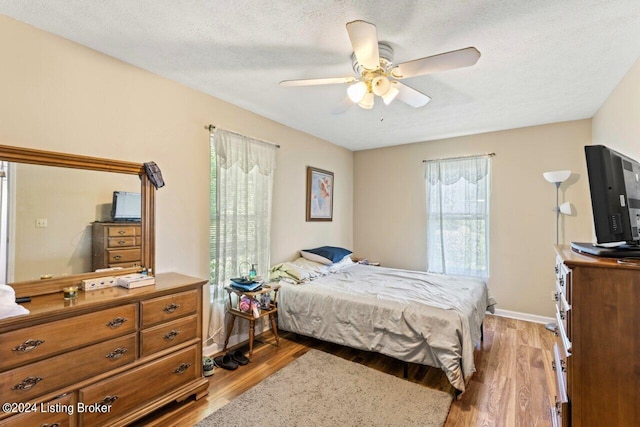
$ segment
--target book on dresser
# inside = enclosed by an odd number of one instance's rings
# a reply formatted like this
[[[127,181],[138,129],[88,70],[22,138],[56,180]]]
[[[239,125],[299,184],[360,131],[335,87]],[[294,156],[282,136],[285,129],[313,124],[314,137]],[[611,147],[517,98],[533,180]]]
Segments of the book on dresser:
[[[142,274],[132,274],[118,277],[117,282],[118,286],[130,289],[153,285],[155,284],[155,277]]]

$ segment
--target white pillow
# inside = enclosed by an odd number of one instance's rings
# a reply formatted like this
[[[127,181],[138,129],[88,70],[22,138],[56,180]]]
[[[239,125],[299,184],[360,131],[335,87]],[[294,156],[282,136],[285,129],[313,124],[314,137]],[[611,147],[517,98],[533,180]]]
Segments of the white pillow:
[[[292,262],[292,264],[302,269],[308,273],[311,279],[312,278],[328,274],[330,271],[328,266],[318,262],[312,261],[303,257],[300,257]]]
[[[356,264],[353,260],[352,260],[350,255],[347,255],[340,261],[333,264],[329,267],[330,272],[334,273],[340,271],[344,269],[352,266]]]

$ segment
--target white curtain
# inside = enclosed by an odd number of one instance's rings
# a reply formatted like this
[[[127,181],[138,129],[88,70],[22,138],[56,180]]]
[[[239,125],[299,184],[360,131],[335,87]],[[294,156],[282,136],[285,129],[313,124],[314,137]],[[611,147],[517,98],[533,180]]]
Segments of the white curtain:
[[[489,156],[480,156],[465,158],[436,160],[426,162],[425,178],[426,182],[427,206],[427,271],[435,273],[474,276],[488,278],[489,274],[489,208],[491,160]]]
[[[250,264],[256,264],[257,275],[267,278],[270,265],[270,235],[273,180],[276,146],[231,132],[217,129],[210,136],[211,178],[210,249],[210,277],[212,301],[209,328],[209,340],[219,344],[225,341],[225,303],[228,299],[224,286],[229,284],[231,278],[249,274]]]

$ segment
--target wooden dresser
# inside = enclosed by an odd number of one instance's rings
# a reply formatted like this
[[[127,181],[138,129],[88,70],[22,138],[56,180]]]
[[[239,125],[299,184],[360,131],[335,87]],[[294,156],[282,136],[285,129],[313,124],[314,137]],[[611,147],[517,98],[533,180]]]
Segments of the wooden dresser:
[[[556,313],[558,341],[555,345],[553,366],[556,372],[556,406],[551,409],[553,425],[568,426],[640,426],[640,405],[637,394],[640,389],[640,266],[619,264],[618,260],[581,255],[564,246],[557,246],[556,251]]]
[[[81,292],[76,300],[64,301],[61,293],[37,296],[23,306],[30,310],[29,315],[0,320],[0,400],[4,408],[0,414],[0,426],[54,425],[69,426],[125,425],[172,401],[181,401],[192,395],[198,399],[206,395],[209,383],[202,375],[202,287],[207,281],[174,273],[164,273],[156,276],[156,285],[129,290],[118,287]]]
[[[137,267],[141,265],[141,223],[137,222],[94,222],[92,228],[92,270],[115,267]]]

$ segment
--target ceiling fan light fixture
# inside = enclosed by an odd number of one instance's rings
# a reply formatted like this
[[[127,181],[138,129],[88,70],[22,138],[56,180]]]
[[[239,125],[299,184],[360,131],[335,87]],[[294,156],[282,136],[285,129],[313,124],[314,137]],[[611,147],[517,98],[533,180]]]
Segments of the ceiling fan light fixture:
[[[360,103],[367,92],[367,87],[366,83],[362,81],[358,81],[347,88],[347,93],[351,101],[355,103]]]
[[[374,105],[374,94],[371,92],[367,92],[362,99],[358,104],[361,108],[366,109],[372,109]]]
[[[384,76],[377,76],[372,81],[372,90],[375,95],[379,96],[383,96],[388,92],[391,87],[391,84],[388,78]]]
[[[387,92],[383,95],[382,96],[383,102],[388,106],[395,98],[398,95],[399,91],[397,88],[392,85],[391,86]]]

